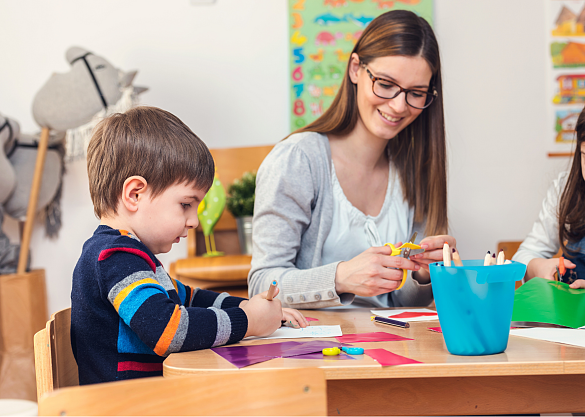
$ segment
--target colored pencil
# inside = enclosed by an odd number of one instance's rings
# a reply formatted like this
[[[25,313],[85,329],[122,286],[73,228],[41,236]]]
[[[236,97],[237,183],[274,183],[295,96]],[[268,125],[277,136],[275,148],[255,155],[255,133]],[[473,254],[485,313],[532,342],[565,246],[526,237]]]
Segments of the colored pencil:
[[[447,242],[445,242],[443,248],[443,258],[444,266],[449,267],[451,266],[451,252],[449,246]]]
[[[458,252],[456,248],[454,248],[452,249],[453,255],[452,253],[453,259],[453,263],[454,261],[455,266],[463,266],[461,259]]]
[[[487,251],[487,254],[485,255],[484,262],[484,266],[489,266],[491,262],[491,258],[490,251]]]
[[[266,297],[267,300],[272,300],[277,287],[277,282],[275,279],[271,284]]]
[[[410,326],[408,322],[404,322],[397,320],[392,319],[378,316],[371,316],[371,320],[372,320],[377,323],[383,324],[390,325],[403,328],[409,328]]]
[[[496,263],[498,264],[496,265],[503,265],[505,261],[505,255],[503,250],[499,250],[501,251],[498,254]]]

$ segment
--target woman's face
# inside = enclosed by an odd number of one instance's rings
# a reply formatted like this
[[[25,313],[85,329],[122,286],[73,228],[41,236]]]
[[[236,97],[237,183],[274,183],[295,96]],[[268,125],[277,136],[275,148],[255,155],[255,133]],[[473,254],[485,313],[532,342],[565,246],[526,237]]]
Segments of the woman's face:
[[[366,129],[374,136],[384,139],[391,139],[416,119],[423,110],[415,108],[407,104],[404,91],[391,100],[378,97],[373,91],[373,82],[367,70],[375,77],[391,81],[405,89],[428,90],[432,74],[430,67],[424,58],[420,56],[413,57],[407,56],[390,56],[377,58],[368,63],[367,66],[360,65],[358,55],[354,53],[351,58],[349,74],[352,82],[357,85],[357,97],[360,119]]]

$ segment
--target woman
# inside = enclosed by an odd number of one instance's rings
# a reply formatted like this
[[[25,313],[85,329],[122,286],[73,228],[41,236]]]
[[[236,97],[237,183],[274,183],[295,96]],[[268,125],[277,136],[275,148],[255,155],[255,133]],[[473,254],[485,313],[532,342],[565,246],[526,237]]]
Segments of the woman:
[[[274,279],[279,283],[279,298],[285,305],[303,309],[347,305],[378,307],[428,305],[432,300],[428,263],[441,260],[444,241],[455,248],[455,239],[444,235],[448,228],[446,198],[446,156],[439,51],[432,29],[425,20],[408,11],[390,11],[371,21],[354,47],[340,89],[331,106],[319,119],[296,132],[275,146],[258,170],[254,222],[252,267],[249,277],[250,296],[265,291]],[[392,251],[384,243],[393,242],[397,245],[409,240],[414,231],[429,236],[419,242],[427,251],[410,259],[388,256]],[[402,289],[394,291],[400,285],[403,272],[397,267],[411,271]]]

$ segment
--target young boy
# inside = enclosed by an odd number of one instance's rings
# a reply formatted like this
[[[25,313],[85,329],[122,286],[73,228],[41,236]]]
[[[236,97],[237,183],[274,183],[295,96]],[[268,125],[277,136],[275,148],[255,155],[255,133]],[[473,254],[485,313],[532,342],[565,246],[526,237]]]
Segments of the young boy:
[[[272,334],[284,320],[305,328],[308,323],[299,311],[282,308],[278,299],[266,300],[266,292],[248,300],[189,287],[169,277],[154,254],[167,252],[198,223],[197,209],[212,183],[214,175],[214,162],[205,144],[175,116],[161,109],[150,107],[139,107],[122,114],[116,114],[103,120],[95,129],[88,148],[87,162],[90,191],[95,213],[101,222],[91,238],[85,242],[82,253],[73,273],[71,320],[71,340],[74,355],[78,364],[80,385],[149,376],[162,375],[162,362],[169,353],[201,349],[237,342],[249,335],[262,336]]]

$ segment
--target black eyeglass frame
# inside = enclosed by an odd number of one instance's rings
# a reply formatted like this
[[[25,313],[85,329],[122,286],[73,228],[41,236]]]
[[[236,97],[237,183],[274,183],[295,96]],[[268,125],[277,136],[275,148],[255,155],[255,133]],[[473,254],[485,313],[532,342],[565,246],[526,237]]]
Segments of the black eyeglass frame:
[[[394,99],[399,95],[404,92],[405,96],[405,100],[408,105],[414,108],[419,109],[425,109],[429,107],[434,101],[438,94],[435,88],[433,86],[433,91],[431,94],[430,92],[417,89],[406,89],[402,87],[395,82],[387,79],[373,76],[369,69],[364,66],[368,75],[372,81],[372,92],[378,97],[384,99]],[[383,97],[377,94],[374,90],[375,83],[377,80],[392,84],[399,88],[399,91],[392,97]],[[419,107],[415,106],[408,102],[408,92],[417,92],[422,94],[426,94],[431,100],[423,107]]]

